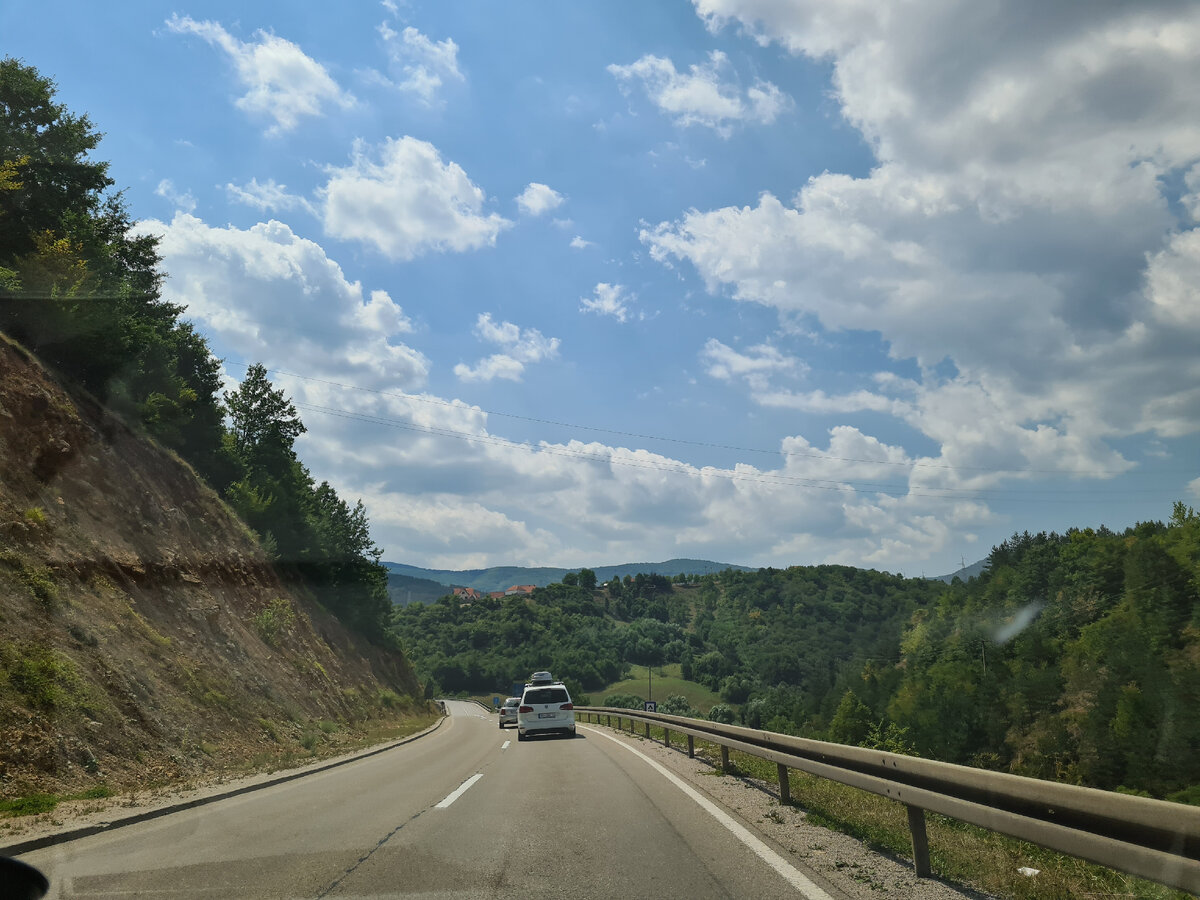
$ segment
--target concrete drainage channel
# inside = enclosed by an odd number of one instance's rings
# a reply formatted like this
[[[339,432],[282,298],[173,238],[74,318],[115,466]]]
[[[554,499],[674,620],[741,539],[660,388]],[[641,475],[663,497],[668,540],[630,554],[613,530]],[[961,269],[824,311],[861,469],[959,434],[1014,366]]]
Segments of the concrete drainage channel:
[[[434,732],[446,721],[445,708],[443,704],[443,717],[426,729],[398,740],[341,758],[314,764],[263,780],[230,788],[219,792],[189,799],[115,819],[77,827],[6,845],[0,847],[0,856],[14,856],[145,821],[242,795],[312,775],[380,754],[409,743]]]

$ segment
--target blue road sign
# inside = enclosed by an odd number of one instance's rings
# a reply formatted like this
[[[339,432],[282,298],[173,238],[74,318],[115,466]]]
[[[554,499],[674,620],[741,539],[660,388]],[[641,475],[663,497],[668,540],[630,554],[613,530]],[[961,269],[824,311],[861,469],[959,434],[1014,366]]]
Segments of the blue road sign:
[[[656,712],[656,701],[648,700],[650,701],[644,701],[644,711],[649,712]]]

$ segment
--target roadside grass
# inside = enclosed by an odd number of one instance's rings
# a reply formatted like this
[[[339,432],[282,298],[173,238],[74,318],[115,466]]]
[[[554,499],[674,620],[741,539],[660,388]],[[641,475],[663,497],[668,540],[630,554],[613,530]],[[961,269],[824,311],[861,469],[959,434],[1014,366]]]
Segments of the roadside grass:
[[[285,726],[267,719],[258,720],[264,733],[277,747],[273,750],[259,751],[241,759],[230,761],[222,777],[270,773],[309,764],[316,760],[344,755],[403,738],[423,730],[438,720],[440,715],[433,712],[412,712],[398,719],[351,723],[340,723],[329,720],[316,720],[297,730],[299,735],[293,739]],[[106,784],[100,783],[79,792],[70,794],[32,793],[8,799],[0,799],[0,821],[51,813],[63,802],[86,800],[100,801],[115,797],[118,793]],[[132,805],[144,793],[181,785],[164,782],[144,783],[131,792],[126,789],[127,805]],[[210,758],[219,755],[222,748],[202,740],[194,748]],[[10,828],[7,822],[1,827]]]
[[[653,680],[654,699],[661,704],[668,696],[683,695],[692,707],[706,715],[713,706],[724,702],[717,693],[696,682],[685,680],[681,677],[681,667],[678,662],[654,667]],[[648,677],[648,667],[631,665],[629,677],[600,689],[589,692],[594,705],[602,705],[605,696],[616,693],[633,694],[647,699]]]
[[[926,823],[932,868],[936,877],[1013,900],[1057,900],[1069,897],[1144,898],[1148,900],[1188,900],[1192,895],[940,815],[926,813]],[[911,863],[911,839],[903,804],[845,785],[789,769],[790,806],[804,812],[807,822],[852,836],[870,848]],[[759,782],[778,798],[776,763],[736,751],[729,752],[730,767],[725,773],[720,770],[720,745],[695,739],[695,755],[714,767],[713,775],[746,778]],[[671,747],[681,752],[686,746],[686,736],[672,732]],[[649,739],[662,744],[663,729],[651,726]],[[1023,867],[1039,870],[1036,876],[1026,877],[1017,870]],[[637,724],[635,734],[644,739],[645,727]]]
[[[92,800],[110,798],[114,793],[107,785],[99,784],[81,792],[65,795],[60,795],[45,793],[36,793],[8,800],[0,800],[0,817],[18,817],[52,812],[61,802],[75,800]]]

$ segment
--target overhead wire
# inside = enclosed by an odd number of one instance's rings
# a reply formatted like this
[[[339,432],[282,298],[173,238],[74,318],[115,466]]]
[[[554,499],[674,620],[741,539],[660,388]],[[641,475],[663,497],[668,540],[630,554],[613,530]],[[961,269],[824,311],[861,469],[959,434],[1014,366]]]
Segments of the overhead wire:
[[[903,468],[923,468],[994,473],[1031,474],[1051,474],[1098,477],[1125,474],[1123,470],[1109,470],[1043,469],[1027,467],[992,467],[916,461],[897,461],[872,458],[835,456],[816,451],[808,452],[796,450],[759,448],[644,433],[576,423],[569,423],[547,418],[485,409],[477,406],[436,397],[372,388],[305,375],[276,368],[266,368],[268,373],[330,386],[413,402],[441,406],[457,410],[474,410],[491,417],[502,417],[531,423],[637,439],[740,452],[844,462],[854,462]],[[226,364],[248,369],[248,364],[226,360]]]
[[[687,463],[635,459],[610,453],[597,453],[549,443],[512,440],[495,435],[407,421],[383,415],[292,400],[296,408],[345,419],[475,443],[614,466],[682,475],[847,493],[926,498],[955,501],[1026,502],[1031,494],[1040,499],[1077,503],[1111,502],[1115,493],[1124,493],[1146,499],[1146,491],[1106,491],[1101,498],[1092,491],[1047,490],[1043,488],[956,488],[914,487],[910,484],[843,478],[826,479],[778,472],[742,471]],[[280,376],[401,400],[442,406],[462,412],[473,412],[565,428],[701,447],[813,459],[825,462],[846,462],[903,467],[907,472],[915,468],[926,468],[1020,474],[1088,474],[1072,470],[1007,469],[832,456],[819,453],[751,448],[560,422],[555,420],[487,410],[461,402],[448,401],[441,398],[364,387],[268,367],[265,371]],[[249,369],[249,365],[225,360],[225,364]],[[1164,491],[1162,497],[1169,499],[1175,495]]]
[[[515,441],[493,435],[462,431],[438,426],[418,424],[379,415],[294,401],[296,408],[345,419],[505,448],[630,468],[657,471],[694,477],[705,477],[798,487],[844,493],[881,494],[897,497],[912,496],[948,500],[986,500],[990,502],[1017,501],[1016,494],[1034,494],[1042,498],[1057,494],[1057,499],[1075,502],[1101,502],[1100,498],[1081,498],[1078,492],[1049,492],[1044,489],[944,488],[913,489],[909,484],[899,485],[861,480],[825,479],[771,472],[747,472],[677,463],[637,460],[608,453],[595,453],[559,445]],[[1111,493],[1103,499],[1111,500]]]

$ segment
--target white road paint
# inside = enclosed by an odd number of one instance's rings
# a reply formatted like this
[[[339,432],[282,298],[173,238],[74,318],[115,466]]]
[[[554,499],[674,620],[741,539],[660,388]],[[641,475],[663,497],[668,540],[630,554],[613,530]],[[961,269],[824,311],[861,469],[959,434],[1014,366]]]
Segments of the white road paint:
[[[439,809],[443,809],[447,808],[453,803],[482,777],[482,773],[477,773],[462,784],[458,788],[437,804],[434,808]]]
[[[705,797],[673,773],[645,754],[601,730],[585,726],[585,731],[604,737],[640,758],[692,799],[788,882],[810,900],[834,900],[831,896],[714,803]]]
[[[500,748],[502,751],[508,749],[511,743],[511,740],[506,740]]]

